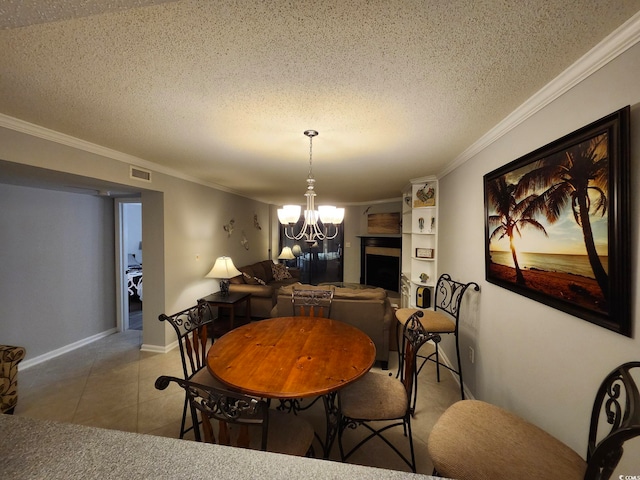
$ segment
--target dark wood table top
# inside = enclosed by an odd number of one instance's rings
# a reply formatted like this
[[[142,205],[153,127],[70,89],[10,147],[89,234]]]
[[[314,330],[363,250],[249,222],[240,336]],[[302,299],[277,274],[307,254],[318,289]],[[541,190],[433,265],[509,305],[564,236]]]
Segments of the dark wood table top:
[[[216,341],[209,350],[207,357],[207,366],[213,376],[237,391],[266,398],[291,399],[318,396],[333,392],[361,377],[370,370],[375,360],[376,351],[372,340],[360,330],[341,321],[312,317],[281,317],[248,324],[231,331]]]

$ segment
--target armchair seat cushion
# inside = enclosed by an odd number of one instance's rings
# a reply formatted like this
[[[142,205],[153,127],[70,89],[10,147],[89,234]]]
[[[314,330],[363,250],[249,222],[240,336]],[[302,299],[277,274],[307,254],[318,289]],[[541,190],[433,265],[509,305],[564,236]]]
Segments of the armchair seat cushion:
[[[505,410],[485,402],[474,400],[464,400],[456,403],[447,409],[435,425],[428,440],[428,449],[435,468],[440,474],[457,479],[490,479],[495,480],[521,478],[546,480],[557,479],[583,479],[586,469],[586,462],[573,450],[540,428]]]

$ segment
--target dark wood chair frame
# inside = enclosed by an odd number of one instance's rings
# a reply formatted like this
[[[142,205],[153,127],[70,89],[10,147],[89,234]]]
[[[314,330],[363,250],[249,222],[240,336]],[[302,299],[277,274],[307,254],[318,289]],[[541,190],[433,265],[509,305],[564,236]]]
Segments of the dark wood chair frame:
[[[158,321],[167,321],[174,328],[178,342],[182,364],[184,379],[189,380],[202,369],[206,367],[206,354],[210,345],[209,338],[213,343],[213,337],[208,333],[212,331],[214,318],[209,304],[205,301],[198,301],[198,304],[171,315],[159,314]],[[198,423],[194,423],[186,429],[187,408],[189,403],[188,396],[185,396],[179,439],[183,439],[185,434],[193,429],[196,440],[200,440],[200,433]]]
[[[394,419],[398,421],[384,425],[380,428],[374,428],[370,422],[377,422],[382,420],[358,418],[350,418],[340,414],[340,420],[338,430],[338,442],[342,461],[345,461],[363,445],[373,438],[379,438],[383,441],[411,468],[412,472],[416,473],[416,464],[411,425],[412,410],[411,406],[412,390],[415,384],[417,360],[417,353],[424,343],[432,339],[432,335],[425,331],[418,319],[423,316],[423,311],[417,310],[406,322],[403,329],[403,353],[404,359],[399,380],[403,384],[407,394],[407,409],[402,417]],[[403,426],[404,434],[409,440],[411,458],[410,460],[389,440],[382,434],[388,429]],[[353,430],[359,426],[365,427],[371,433],[345,454],[342,439],[344,431],[348,428]],[[340,395],[338,392],[339,409],[341,412],[340,403]]]
[[[227,424],[252,425],[258,425],[262,427],[261,438],[261,449],[266,451],[268,427],[268,404],[260,398],[242,394],[219,388],[198,384],[191,381],[169,376],[159,376],[155,383],[155,387],[160,390],[166,389],[171,382],[175,382],[185,390],[186,396],[191,406],[192,421],[194,425],[202,422],[204,434],[204,441],[208,443],[217,443],[223,445],[231,445],[230,435]],[[248,430],[242,429],[237,445],[247,449],[249,445]],[[218,420],[220,429],[217,440],[210,420]],[[200,411],[201,421],[196,415]],[[201,437],[196,440],[202,441]]]

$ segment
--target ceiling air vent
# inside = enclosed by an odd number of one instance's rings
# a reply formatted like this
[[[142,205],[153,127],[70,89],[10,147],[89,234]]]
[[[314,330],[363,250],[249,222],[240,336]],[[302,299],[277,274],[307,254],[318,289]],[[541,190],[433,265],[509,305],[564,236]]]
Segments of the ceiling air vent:
[[[139,167],[130,166],[130,178],[139,180],[151,183],[151,171],[139,168]]]

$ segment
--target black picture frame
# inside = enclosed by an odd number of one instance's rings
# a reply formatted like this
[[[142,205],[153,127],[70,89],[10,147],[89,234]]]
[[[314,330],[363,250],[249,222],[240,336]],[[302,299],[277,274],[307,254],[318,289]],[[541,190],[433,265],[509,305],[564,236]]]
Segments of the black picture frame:
[[[630,107],[627,106],[484,175],[485,237],[485,271],[486,281],[626,336],[631,336],[630,195]]]

